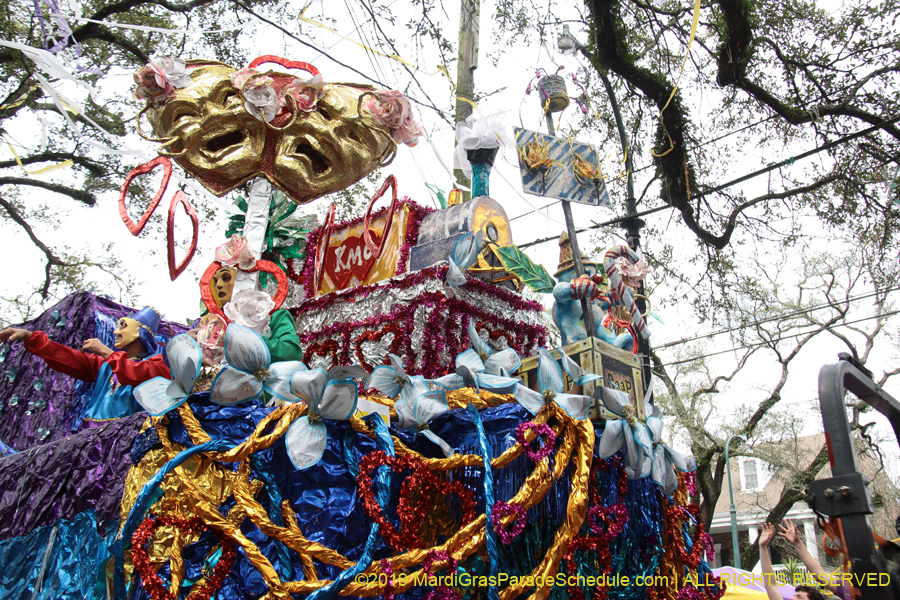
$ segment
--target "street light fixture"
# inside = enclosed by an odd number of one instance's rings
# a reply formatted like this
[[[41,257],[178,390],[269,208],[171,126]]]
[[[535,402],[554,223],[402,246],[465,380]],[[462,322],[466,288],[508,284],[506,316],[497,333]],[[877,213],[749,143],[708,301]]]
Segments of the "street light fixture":
[[[735,569],[741,569],[741,563],[737,527],[736,512],[734,502],[729,456],[729,446],[732,439],[739,438],[744,442],[748,441],[745,435],[734,434],[729,437],[726,442],[725,448],[726,468],[729,488],[730,504],[731,531],[732,535],[733,560]]]

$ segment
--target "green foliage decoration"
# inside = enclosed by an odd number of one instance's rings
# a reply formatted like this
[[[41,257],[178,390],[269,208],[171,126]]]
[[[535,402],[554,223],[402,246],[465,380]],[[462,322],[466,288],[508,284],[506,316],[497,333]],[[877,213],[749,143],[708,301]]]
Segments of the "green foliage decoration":
[[[506,271],[520,279],[534,291],[538,293],[550,293],[556,283],[544,267],[535,263],[515,245],[501,246],[495,248],[496,253]]]

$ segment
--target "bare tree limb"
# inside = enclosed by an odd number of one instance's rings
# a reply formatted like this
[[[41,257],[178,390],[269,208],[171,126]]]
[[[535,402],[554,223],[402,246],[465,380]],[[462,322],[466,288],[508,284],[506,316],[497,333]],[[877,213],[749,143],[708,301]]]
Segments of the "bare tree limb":
[[[53,192],[68,196],[89,206],[94,206],[96,203],[96,197],[91,193],[83,190],[79,190],[66,186],[33,179],[13,177],[0,177],[0,185],[8,184],[11,185],[25,185],[42,188]]]

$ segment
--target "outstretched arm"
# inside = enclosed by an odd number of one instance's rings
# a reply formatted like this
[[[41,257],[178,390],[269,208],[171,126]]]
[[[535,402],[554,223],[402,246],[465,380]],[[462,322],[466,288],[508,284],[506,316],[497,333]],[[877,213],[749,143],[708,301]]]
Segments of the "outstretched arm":
[[[816,576],[820,583],[836,594],[841,590],[839,586],[830,585],[831,578],[818,561],[809,551],[806,547],[799,533],[798,529],[789,519],[785,519],[786,526],[780,524],[778,533],[793,545],[800,559],[808,571]]]
[[[769,551],[769,546],[775,535],[775,527],[771,524],[765,523],[762,528],[759,538],[760,559],[763,581],[769,600],[783,600],[777,585]]]

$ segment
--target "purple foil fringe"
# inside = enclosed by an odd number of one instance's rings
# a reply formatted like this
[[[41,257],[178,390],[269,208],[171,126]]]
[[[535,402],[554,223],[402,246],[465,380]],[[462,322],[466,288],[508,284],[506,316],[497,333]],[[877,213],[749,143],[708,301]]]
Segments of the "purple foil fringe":
[[[52,524],[61,519],[69,519],[86,510],[93,509],[99,522],[120,518],[121,501],[127,473],[131,465],[129,450],[142,424],[148,418],[144,413],[104,423],[91,430],[0,459],[0,540],[24,535],[38,527]]]

